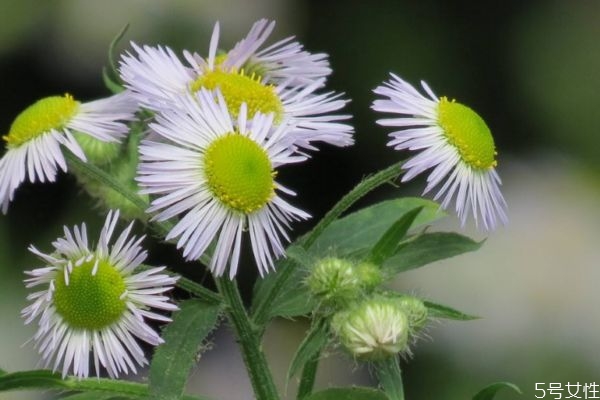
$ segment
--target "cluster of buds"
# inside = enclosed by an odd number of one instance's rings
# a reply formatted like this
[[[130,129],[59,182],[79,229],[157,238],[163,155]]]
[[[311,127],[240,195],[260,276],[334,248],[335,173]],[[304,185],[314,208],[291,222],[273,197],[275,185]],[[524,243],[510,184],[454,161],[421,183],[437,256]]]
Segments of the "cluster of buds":
[[[316,262],[306,281],[311,292],[321,306],[320,308],[331,321],[331,329],[336,339],[350,354],[359,359],[369,361],[375,361],[395,356],[399,353],[409,353],[409,344],[416,339],[427,323],[428,311],[423,301],[415,297],[378,290],[378,286],[383,282],[382,270],[376,265],[368,262],[355,263],[348,260],[332,257],[327,257]]]

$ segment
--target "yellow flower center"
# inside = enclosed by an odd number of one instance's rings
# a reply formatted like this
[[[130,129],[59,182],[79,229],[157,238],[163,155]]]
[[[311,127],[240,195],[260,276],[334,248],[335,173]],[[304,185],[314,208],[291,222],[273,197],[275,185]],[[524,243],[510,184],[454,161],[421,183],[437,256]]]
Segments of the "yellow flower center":
[[[438,107],[438,123],[442,128],[449,143],[458,149],[460,156],[465,163],[475,169],[488,169],[496,166],[497,162],[494,157],[497,155],[495,148],[494,140],[488,127],[483,119],[475,112],[470,108],[454,101],[450,101],[445,97],[441,97]]]
[[[210,144],[204,153],[204,170],[208,185],[213,194],[224,204],[235,211],[248,214],[260,209],[274,196],[274,179],[276,173],[273,169],[267,153],[262,147],[248,137],[235,133],[231,133],[217,139]]]
[[[252,118],[256,112],[260,112],[264,114],[270,113],[274,113],[274,119],[276,123],[281,122],[284,112],[283,105],[273,86],[262,84],[260,76],[254,74],[246,75],[244,70],[234,71],[225,71],[218,68],[212,71],[207,71],[191,84],[191,89],[194,93],[202,88],[212,90],[219,88],[224,98],[230,113],[235,119],[238,116],[241,104],[246,103],[248,114],[248,118]]]
[[[68,278],[68,285],[65,280],[64,273],[60,272],[55,282],[54,302],[57,313],[63,317],[70,327],[91,330],[101,329],[117,321],[123,314],[126,308],[125,302],[121,297],[126,290],[126,286],[122,276],[114,266],[103,260],[98,262],[97,270],[92,274],[97,259],[92,260],[74,268]]]
[[[21,112],[16,118],[12,124],[9,133],[3,137],[10,149],[18,146],[51,130],[59,130],[63,128],[77,112],[80,103],[74,100],[71,95],[66,94],[65,96],[54,96],[41,99]]]

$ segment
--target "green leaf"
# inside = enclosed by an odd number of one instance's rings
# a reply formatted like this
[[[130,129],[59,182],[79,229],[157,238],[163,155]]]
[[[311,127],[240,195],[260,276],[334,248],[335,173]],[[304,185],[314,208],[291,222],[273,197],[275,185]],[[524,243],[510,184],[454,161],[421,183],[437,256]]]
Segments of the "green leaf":
[[[409,211],[403,215],[384,233],[373,247],[366,259],[376,265],[380,265],[395,252],[400,242],[406,235],[409,229],[420,212],[422,211],[423,207],[418,207]]]
[[[97,392],[91,391],[93,392],[84,392],[71,395],[61,398],[67,400],[121,400],[128,399],[128,397],[119,396],[115,396],[115,395],[111,393],[107,393]]]
[[[523,394],[522,393],[519,387],[509,382],[498,382],[489,385],[477,393],[473,398],[473,400],[492,400],[496,395],[499,391],[505,388],[511,389],[519,394]]]
[[[444,215],[437,203],[420,198],[402,198],[384,201],[350,214],[332,223],[314,243],[309,252],[315,257],[334,255],[339,257],[363,255],[377,243],[379,239],[384,235],[401,216],[418,207],[422,207],[422,209],[409,228],[413,228],[434,221]]]
[[[334,206],[317,224],[312,230],[297,241],[297,245],[305,249],[309,249],[313,244],[330,225],[344,212],[352,205],[361,198],[378,187],[391,181],[401,174],[403,162],[399,162],[363,180],[337,202]],[[295,277],[295,273],[296,267],[300,264],[292,263],[288,263],[286,268],[281,268],[276,273],[270,274],[274,277],[272,283],[265,285],[261,285],[259,280],[254,292],[255,296],[252,305],[253,312],[252,317],[253,321],[259,328],[264,329],[264,326],[271,316],[274,302],[281,297],[281,293],[290,287],[290,280]]]
[[[105,85],[110,91],[111,93],[116,94],[121,92],[125,90],[125,89],[122,85],[111,78],[111,77],[106,67],[105,66],[102,70],[102,78]]]
[[[452,257],[466,252],[470,252],[479,249],[483,242],[477,242],[467,237],[454,233],[436,232],[438,233],[424,233],[400,246],[394,255],[386,260],[383,265],[383,270],[390,275],[394,275],[409,270],[423,266],[435,261]]]
[[[98,393],[108,393],[113,395],[113,397],[124,397],[139,400],[148,399],[149,393],[147,385],[134,382],[112,379],[93,378],[89,379],[82,379],[70,377],[62,379],[60,374],[47,370],[33,370],[10,373],[0,376],[0,391],[20,390],[31,389],[51,389],[65,391],[92,391]],[[207,398],[201,397],[186,396],[182,396],[182,400],[204,400]]]
[[[149,379],[150,392],[153,398],[158,400],[179,399],[183,393],[190,369],[193,367],[196,355],[203,341],[210,331],[214,329],[222,309],[220,305],[210,304],[194,298],[180,303],[180,310],[174,314],[173,321],[164,329],[163,334],[164,343],[157,347],[150,366]]]
[[[319,353],[328,340],[329,336],[329,323],[322,319],[321,320],[315,321],[304,339],[297,350],[293,358],[288,371],[286,379],[286,387],[291,378],[310,360]]]
[[[288,318],[308,314],[313,308],[314,302],[304,281],[308,273],[312,267],[313,262],[311,256],[299,246],[290,246],[286,252],[287,258],[280,260],[277,264],[276,271],[257,281],[254,292],[253,301],[253,307],[264,302],[264,298],[267,294],[276,293],[269,309],[264,311],[266,318],[278,316]],[[277,290],[273,290],[275,285],[279,284],[278,274],[291,274]]]
[[[423,301],[424,305],[427,307],[429,316],[431,317],[465,321],[480,319],[480,317],[466,314],[450,307],[438,304],[428,301]]]
[[[390,400],[383,392],[371,388],[361,387],[353,387],[351,388],[332,388],[317,392],[303,399],[304,400],[376,400]]]

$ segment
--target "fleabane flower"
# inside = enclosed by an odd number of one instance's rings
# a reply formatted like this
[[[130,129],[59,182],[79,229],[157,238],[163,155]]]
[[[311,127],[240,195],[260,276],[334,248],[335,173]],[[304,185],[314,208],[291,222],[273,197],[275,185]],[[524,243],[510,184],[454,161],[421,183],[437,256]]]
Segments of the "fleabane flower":
[[[401,115],[400,117],[381,119],[377,121],[380,125],[400,128],[400,130],[390,133],[391,139],[387,144],[398,150],[407,149],[418,153],[407,161],[403,166],[406,172],[401,181],[408,181],[423,172],[432,169],[427,178],[426,193],[441,184],[434,200],[442,199],[441,206],[446,209],[454,199],[457,214],[463,225],[470,214],[474,217],[476,226],[489,230],[495,229],[499,223],[507,223],[506,204],[500,190],[501,181],[496,169],[497,164],[495,143],[490,130],[482,118],[470,108],[446,97],[438,98],[425,82],[421,82],[426,96],[398,76],[391,74],[392,78],[373,91],[385,99],[376,99],[371,107],[376,111]]]
[[[129,130],[124,121],[132,120],[137,107],[135,101],[125,92],[107,98],[85,103],[78,102],[70,95],[46,97],[31,105],[18,115],[12,124],[8,133],[2,137],[6,145],[6,152],[0,161],[0,201],[3,213],[6,213],[15,191],[26,178],[31,182],[51,182],[55,181],[58,168],[67,171],[67,165],[61,149],[61,145],[70,151],[77,157],[85,161],[86,156],[73,135],[77,132],[105,142],[116,142],[121,140]]]
[[[283,83],[288,86],[309,85],[316,81],[324,83],[322,78],[326,78],[332,73],[328,60],[328,55],[323,53],[312,54],[304,50],[302,45],[291,37],[281,40],[265,48],[261,49],[271,34],[275,26],[275,21],[270,21],[266,19],[262,19],[254,23],[246,37],[238,42],[230,51],[220,57],[219,62],[224,69],[243,69],[260,75],[265,83]]]
[[[293,56],[286,62],[282,61],[285,45],[268,51],[257,59],[252,58],[254,49],[262,44],[273,27],[259,21],[247,38],[240,42],[229,54],[217,55],[219,35],[219,23],[215,25],[211,39],[207,58],[184,51],[187,64],[183,63],[169,47],[139,46],[132,42],[134,53],[130,52],[124,55],[120,62],[121,78],[143,106],[158,112],[171,108],[179,107],[178,99],[183,95],[196,92],[202,89],[213,90],[219,89],[232,116],[236,117],[242,103],[246,103],[247,115],[250,120],[258,112],[264,114],[273,113],[276,126],[286,120],[293,127],[283,139],[289,146],[315,150],[312,142],[323,142],[338,146],[347,146],[353,143],[353,127],[344,123],[351,116],[331,114],[344,107],[347,101],[334,92],[316,93],[325,83],[326,78],[313,76],[323,67],[321,62],[315,63],[320,67],[308,67],[312,58],[294,45],[290,51]],[[300,74],[288,72],[296,67],[311,72],[303,79]],[[264,67],[258,67],[256,62],[264,61]],[[270,59],[275,60],[272,65],[266,62]],[[303,61],[291,61],[296,58]]]
[[[25,273],[31,278],[25,280],[27,288],[41,288],[27,297],[30,303],[21,313],[27,324],[37,320],[38,328],[32,340],[41,355],[44,364],[62,372],[63,378],[70,372],[80,378],[89,376],[90,356],[91,353],[96,374],[100,375],[100,364],[111,377],[116,377],[121,373],[136,372],[136,365],[142,366],[148,362],[136,338],[153,345],[163,343],[160,337],[144,320],[171,321],[166,317],[149,309],[153,308],[170,311],[178,309],[164,293],[172,289],[177,279],[163,273],[164,267],[153,268],[136,271],[148,254],[139,246],[143,238],[131,236],[132,223],[111,243],[120,212],[111,212],[107,216],[96,247],[90,246],[85,223],[70,230],[64,227],[64,236],[53,243],[54,251],[46,254],[31,246],[30,251],[41,259],[46,265]]]
[[[257,112],[252,119],[247,119],[247,109],[244,102],[234,119],[230,114],[226,102],[220,93],[201,89],[196,95],[188,94],[180,99],[181,108],[164,111],[156,117],[156,123],[150,124],[150,128],[163,138],[164,142],[144,141],[140,147],[141,159],[138,180],[143,192],[156,197],[147,212],[159,212],[152,218],[161,221],[177,216],[181,217],[167,236],[166,240],[178,238],[177,247],[182,248],[184,257],[189,260],[198,259],[214,241],[215,245],[209,267],[217,277],[222,275],[228,267],[231,279],[236,274],[244,231],[248,231],[255,260],[261,275],[272,269],[274,258],[285,254],[281,238],[289,240],[286,231],[291,221],[308,218],[308,214],[292,206],[280,197],[279,193],[295,194],[276,182],[277,168],[285,164],[303,161],[304,157],[295,154],[281,142],[287,125],[274,126],[272,114],[267,115]]]

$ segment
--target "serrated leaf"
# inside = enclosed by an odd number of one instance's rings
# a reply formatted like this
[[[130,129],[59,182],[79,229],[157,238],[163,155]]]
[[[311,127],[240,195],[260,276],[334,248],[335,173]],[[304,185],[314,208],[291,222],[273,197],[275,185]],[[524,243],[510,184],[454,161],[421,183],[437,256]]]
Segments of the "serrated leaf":
[[[390,275],[394,275],[399,273],[426,265],[432,262],[448,258],[479,249],[483,242],[477,242],[469,238],[459,234],[453,233],[437,232],[435,233],[424,233],[400,246],[394,255],[386,260],[383,265],[383,270]]]
[[[444,215],[437,203],[421,198],[401,198],[397,199],[384,201],[350,214],[334,222],[326,228],[320,237],[314,243],[308,251],[315,257],[321,257],[330,255],[347,256],[358,253],[364,254],[376,244],[379,239],[393,224],[401,216],[418,207],[424,207],[411,225],[411,228],[428,223],[440,218]]]
[[[390,400],[383,392],[375,389],[363,387],[353,387],[351,388],[331,388],[317,392],[303,399],[304,400],[376,400]]]
[[[194,364],[197,352],[208,333],[214,329],[222,309],[220,305],[210,304],[194,298],[180,303],[180,310],[174,314],[173,321],[164,329],[162,337],[166,342],[157,347],[150,366],[149,379],[149,389],[153,399],[160,400],[171,400],[178,399],[182,396],[189,373]]]
[[[511,389],[519,394],[522,394],[520,388],[514,384],[509,382],[498,382],[489,385],[477,393],[473,398],[473,400],[492,400],[500,390],[505,389]]]
[[[286,387],[291,378],[304,367],[305,364],[321,351],[327,342],[329,337],[329,326],[326,320],[320,320],[315,322],[298,348],[291,362],[286,378]]]
[[[480,317],[467,314],[447,306],[435,303],[428,301],[422,301],[427,308],[430,317],[466,321],[480,319]]]
[[[402,215],[396,222],[391,225],[379,239],[372,248],[366,259],[376,265],[380,265],[396,251],[400,242],[406,235],[416,218],[423,209],[422,205],[413,209]]]

